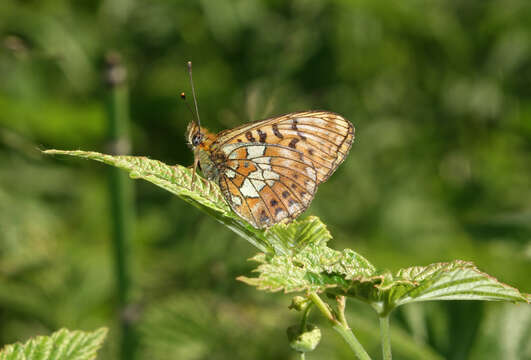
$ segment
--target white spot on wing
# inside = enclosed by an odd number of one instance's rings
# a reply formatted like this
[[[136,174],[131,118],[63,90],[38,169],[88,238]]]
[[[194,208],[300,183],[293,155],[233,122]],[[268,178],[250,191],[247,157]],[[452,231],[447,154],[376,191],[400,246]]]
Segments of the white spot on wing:
[[[309,178],[310,178],[315,181],[316,179],[316,173],[314,169],[309,167],[306,167],[305,171]]]
[[[293,202],[289,207],[289,209],[290,213],[294,213],[298,211],[299,209],[300,211],[300,204],[297,202]]]
[[[281,211],[280,211],[275,215],[277,220],[279,220],[285,218],[288,214],[283,210]]]
[[[249,179],[246,178],[240,188],[240,191],[244,197],[256,198],[260,196],[259,195],[252,184]]]
[[[279,174],[273,171],[265,170],[263,172],[263,178],[267,180],[278,180],[279,178]]]
[[[228,158],[235,158],[235,152],[232,152],[236,149],[242,146],[242,144],[236,143],[232,144],[227,144],[221,147],[221,149],[225,154],[225,155],[230,157]]]
[[[263,170],[271,170],[271,165],[267,164],[257,163],[258,168],[259,168]]]
[[[266,185],[266,184],[263,180],[259,180],[251,179],[252,184],[253,184],[257,191],[261,191]]]
[[[263,176],[263,172],[260,170],[256,170],[248,175],[248,176],[250,179],[265,180]]]
[[[236,176],[236,172],[233,170],[229,168],[227,170],[226,168],[225,175],[228,177],[232,179]]]
[[[304,195],[301,195],[302,200],[304,204],[308,204],[311,200],[312,198],[310,194],[308,193],[304,193]]]
[[[265,152],[265,146],[249,146],[248,148],[247,146],[248,155],[247,159],[252,159],[254,158],[263,156]]]
[[[271,160],[271,157],[267,156],[266,157],[262,156],[263,157],[256,158],[254,161],[255,163],[260,164],[270,164]]]
[[[249,174],[249,178],[253,179],[262,180],[278,180],[279,178],[279,174],[273,171],[267,170],[257,170]]]
[[[233,204],[238,205],[236,206],[240,206],[242,205],[242,201],[240,197],[238,196],[232,195],[232,200]]]
[[[304,183],[305,186],[308,192],[313,193],[315,192],[315,183],[309,180],[306,180]]]

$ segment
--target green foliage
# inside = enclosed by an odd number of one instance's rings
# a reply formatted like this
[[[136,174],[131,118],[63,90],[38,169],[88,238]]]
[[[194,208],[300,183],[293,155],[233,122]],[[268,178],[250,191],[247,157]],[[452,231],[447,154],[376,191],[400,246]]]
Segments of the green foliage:
[[[19,343],[5,346],[0,352],[0,360],[90,360],[96,358],[96,354],[105,339],[107,332],[107,328],[102,328],[93,332],[73,331],[62,329],[54,333],[50,336],[40,336],[29,340],[23,344]]]
[[[327,292],[354,297],[369,303],[382,303],[386,312],[397,306],[418,301],[441,300],[479,300],[528,302],[527,298],[517,290],[480,271],[471,263],[458,260],[448,263],[438,263],[427,266],[418,266],[401,269],[395,275],[388,271],[380,272],[363,257],[350,249],[339,251],[328,248],[327,243],[332,237],[326,227],[318,218],[310,216],[306,219],[286,224],[278,224],[266,230],[255,229],[228,208],[216,184],[199,177],[191,184],[191,170],[180,166],[168,166],[158,161],[140,157],[107,155],[93,152],[75,151],[45,150],[46,154],[62,154],[100,161],[129,171],[131,177],[144,179],[169,191],[208,213],[255,244],[260,244],[273,251],[258,254],[251,259],[261,264],[255,271],[260,275],[256,278],[240,277],[239,279],[262,290],[292,292]]]
[[[314,293],[328,293],[339,298],[346,296],[355,298],[371,305],[381,317],[387,318],[390,312],[397,306],[420,301],[439,300],[468,300],[529,302],[529,296],[522,294],[517,290],[480,271],[471,263],[458,260],[448,263],[438,263],[423,267],[417,266],[400,270],[394,275],[389,271],[379,271],[365,259],[352,250],[337,251],[328,247],[327,243],[332,237],[322,222],[316,216],[286,224],[278,224],[266,230],[255,229],[227,208],[215,183],[198,178],[199,186],[192,182],[191,170],[178,166],[171,167],[157,161],[139,157],[106,155],[94,152],[46,150],[47,154],[69,155],[98,161],[127,170],[131,177],[145,179],[171,192],[208,213],[254,244],[264,245],[270,251],[257,254],[252,260],[261,264],[255,271],[259,274],[257,278],[239,277],[241,281],[266,291],[302,292],[310,294],[310,298],[330,319],[356,352],[359,342],[344,332],[348,327],[344,321],[344,300],[338,300],[339,320],[330,312]],[[291,327],[288,331],[292,347],[301,352],[313,351],[321,339],[320,329],[296,332]]]

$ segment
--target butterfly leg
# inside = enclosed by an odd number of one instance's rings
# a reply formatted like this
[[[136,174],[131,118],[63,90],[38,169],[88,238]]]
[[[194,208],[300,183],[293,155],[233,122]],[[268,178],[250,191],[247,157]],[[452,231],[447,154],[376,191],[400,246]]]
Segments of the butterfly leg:
[[[191,186],[190,184],[191,191],[194,191],[195,187],[194,188],[195,182],[195,180],[197,169],[198,164],[199,160],[198,156],[194,156],[193,171],[192,170]]]

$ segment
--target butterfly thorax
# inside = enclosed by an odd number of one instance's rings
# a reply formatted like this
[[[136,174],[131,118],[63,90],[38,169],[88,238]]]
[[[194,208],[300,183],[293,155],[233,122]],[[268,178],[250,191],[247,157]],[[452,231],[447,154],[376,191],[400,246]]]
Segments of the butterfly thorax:
[[[219,176],[219,171],[216,166],[211,157],[212,151],[212,146],[217,136],[203,127],[199,128],[195,123],[191,123],[187,130],[187,139],[189,144],[193,149],[198,159],[201,170],[206,178],[210,180],[216,180]],[[198,142],[197,139],[201,139]]]

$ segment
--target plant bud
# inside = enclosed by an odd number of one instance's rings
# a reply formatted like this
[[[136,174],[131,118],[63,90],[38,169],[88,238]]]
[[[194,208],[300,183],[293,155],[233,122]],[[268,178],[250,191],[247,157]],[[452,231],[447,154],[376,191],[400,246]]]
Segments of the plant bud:
[[[321,339],[321,332],[319,328],[312,324],[308,324],[306,330],[301,332],[300,325],[295,325],[291,326],[287,329],[287,333],[290,346],[293,350],[300,352],[308,352],[312,351],[316,348],[319,343]]]
[[[300,296],[296,296],[292,298],[292,301],[288,308],[291,309],[293,309],[297,311],[301,311],[305,310],[308,305],[309,301],[307,298]]]

